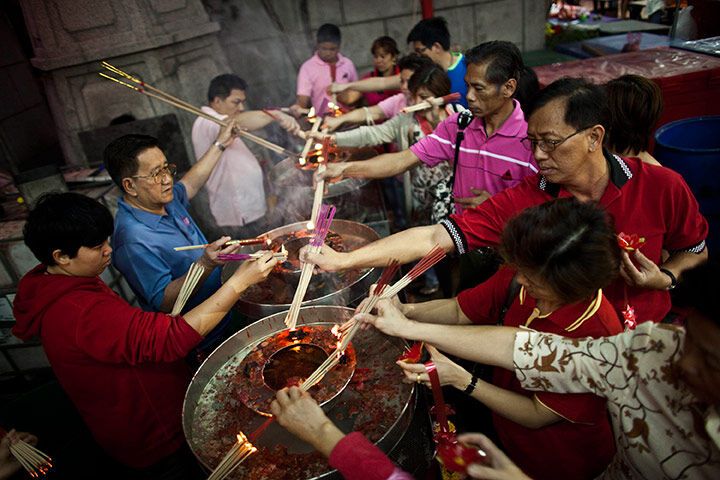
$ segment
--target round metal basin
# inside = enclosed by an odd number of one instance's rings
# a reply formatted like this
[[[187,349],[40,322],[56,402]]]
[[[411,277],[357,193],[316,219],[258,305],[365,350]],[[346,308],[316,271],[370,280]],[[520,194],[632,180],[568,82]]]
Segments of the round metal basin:
[[[328,272],[314,273],[302,306],[319,305],[347,305],[367,295],[368,289],[379,277],[380,273],[379,269],[361,269],[330,273]],[[279,312],[288,310],[299,279],[299,274],[296,268],[285,265],[276,268],[263,283],[251,287],[242,294],[235,307],[240,312],[252,318],[260,318]],[[379,235],[371,228],[360,223],[344,220],[333,220],[330,230],[341,237],[345,252],[354,250],[379,239]],[[265,235],[274,240],[305,230],[307,226],[306,222],[298,222],[269,231]],[[297,251],[306,243],[293,241],[286,244],[290,262],[297,258]],[[222,278],[224,282],[239,266],[239,262],[230,262],[223,267]],[[266,247],[262,246],[243,247],[240,251],[249,253]]]
[[[417,446],[419,439],[429,438],[429,433],[416,433],[414,417],[416,401],[414,384],[405,384],[395,362],[405,346],[402,340],[386,336],[373,329],[358,332],[352,342],[356,355],[355,371],[353,377],[336,398],[323,407],[330,419],[345,432],[360,431],[385,452],[399,452],[404,457]],[[260,343],[284,330],[284,312],[260,320],[233,335],[216,349],[201,366],[193,378],[186,394],[183,407],[183,427],[188,444],[198,459],[206,468],[211,469],[218,463],[235,441],[236,434],[240,431],[248,435],[257,429],[267,418],[250,409],[236,398],[233,379],[227,376]],[[274,422],[254,443],[259,450],[244,462],[229,478],[261,480],[318,478],[326,479],[339,477],[322,456]],[[353,309],[328,305],[302,308],[298,324],[326,327],[351,319]],[[426,418],[418,419],[420,424],[427,424]]]

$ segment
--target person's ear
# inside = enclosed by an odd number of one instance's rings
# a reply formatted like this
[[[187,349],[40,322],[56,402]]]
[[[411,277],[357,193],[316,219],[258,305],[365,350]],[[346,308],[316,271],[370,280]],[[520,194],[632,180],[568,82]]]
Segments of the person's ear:
[[[52,253],[52,257],[56,265],[63,267],[69,264],[71,259],[66,253],[64,253],[59,249],[55,249]]]
[[[439,42],[434,42],[431,47],[431,50],[433,50],[436,52],[441,52],[445,50]]]
[[[517,79],[511,78],[504,83],[502,87],[502,93],[504,98],[511,98],[515,94],[517,87]]]
[[[131,196],[135,197],[138,195],[134,180],[131,178],[127,177],[122,179],[122,184],[124,192]]]
[[[598,124],[592,127],[589,132],[589,151],[593,152],[602,147],[603,140],[605,131],[603,126]]]

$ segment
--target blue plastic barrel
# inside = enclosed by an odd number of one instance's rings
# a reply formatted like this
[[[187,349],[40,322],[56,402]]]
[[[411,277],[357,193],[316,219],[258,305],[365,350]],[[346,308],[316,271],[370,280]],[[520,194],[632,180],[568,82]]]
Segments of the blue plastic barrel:
[[[701,211],[708,220],[710,227],[708,242],[709,250],[718,254],[720,245],[720,116],[706,116],[675,121],[667,124],[657,130],[655,136],[656,143],[654,155],[659,162],[681,174],[693,192],[699,202]]]

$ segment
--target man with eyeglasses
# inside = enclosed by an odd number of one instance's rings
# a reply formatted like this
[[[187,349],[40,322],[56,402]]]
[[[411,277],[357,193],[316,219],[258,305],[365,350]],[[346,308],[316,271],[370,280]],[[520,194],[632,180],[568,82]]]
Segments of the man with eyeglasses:
[[[638,322],[663,320],[670,310],[669,291],[681,280],[682,272],[704,262],[708,254],[705,245],[709,225],[699,211],[698,203],[682,178],[672,170],[644,163],[639,159],[614,156],[602,148],[607,120],[606,96],[602,88],[581,79],[564,78],[553,83],[540,92],[530,113],[526,145],[532,147],[539,173],[527,178],[517,186],[498,193],[474,209],[469,209],[436,225],[409,229],[348,253],[338,253],[325,246],[319,255],[303,251],[300,258],[328,271],[383,265],[391,258],[406,264],[421,257],[438,244],[446,251],[462,254],[480,247],[496,245],[505,222],[525,208],[557,198],[573,196],[582,201],[598,202],[614,219],[616,231],[643,239],[643,243],[630,252],[624,251],[621,276],[604,291],[619,313],[632,308]],[[663,260],[663,250],[670,254]]]
[[[224,127],[208,150],[178,182],[174,182],[176,166],[168,162],[155,137],[133,134],[123,136],[110,143],[104,151],[104,162],[108,172],[124,194],[119,198],[112,243],[114,251],[113,264],[124,276],[135,293],[142,308],[147,311],[171,312],[190,265],[197,261],[204,269],[204,273],[193,296],[187,302],[184,311],[188,311],[212,295],[221,285],[218,255],[233,251],[237,247],[223,247],[230,237],[222,237],[204,249],[175,252],[174,247],[209,243],[188,212],[189,202],[203,186],[217,164],[225,148],[232,144],[234,139],[233,129],[238,127],[233,119]],[[201,356],[219,341],[229,321],[229,314],[199,345],[196,356]]]

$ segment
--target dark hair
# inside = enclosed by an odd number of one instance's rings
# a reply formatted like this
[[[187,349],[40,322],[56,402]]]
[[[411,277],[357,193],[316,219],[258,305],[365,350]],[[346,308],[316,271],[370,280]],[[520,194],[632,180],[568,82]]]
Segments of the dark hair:
[[[589,298],[600,288],[607,286],[619,273],[621,256],[611,219],[606,212],[593,203],[583,203],[574,198],[563,198],[528,208],[507,222],[501,237],[501,253],[507,262],[519,268],[541,276],[544,282],[567,304]]]
[[[718,276],[720,273],[720,264],[717,259],[711,259],[705,263],[683,272],[682,276],[676,288],[671,291],[673,307],[678,307],[682,309],[693,309],[713,322],[720,327],[720,305],[717,301],[717,288],[716,284]]]
[[[402,57],[397,61],[397,65],[400,70],[412,70],[413,72],[425,65],[432,65],[435,63],[427,57],[416,53],[412,53]]]
[[[607,129],[608,122],[607,107],[607,99],[603,88],[584,79],[565,77],[555,81],[540,91],[527,112],[528,119],[538,110],[554,100],[560,99],[565,100],[565,109],[564,122],[576,129],[581,129],[600,124]]]
[[[636,75],[624,75],[608,82],[605,86],[607,95],[609,120],[606,141],[607,146],[612,152],[620,154],[629,150],[637,153],[648,150],[650,138],[655,126],[659,119],[663,109],[662,91],[656,83],[644,77]]]
[[[95,200],[77,193],[48,193],[39,198],[35,206],[30,212],[23,230],[25,243],[39,261],[46,265],[55,265],[52,252],[59,249],[63,253],[74,259],[81,246],[90,247],[95,247],[103,243],[113,232],[113,219],[108,209]]]
[[[320,26],[317,31],[316,37],[316,41],[319,45],[319,43],[330,42],[339,45],[341,42],[341,33],[339,27],[333,24],[327,23]]]
[[[519,80],[524,65],[520,51],[515,44],[505,41],[489,41],[476,46],[466,51],[464,55],[466,65],[475,64],[487,64],[486,75],[487,81],[495,85],[501,85],[511,79]]]
[[[121,137],[111,142],[105,149],[103,154],[104,164],[106,169],[114,181],[123,192],[124,190],[122,183],[123,179],[137,174],[138,168],[138,156],[143,152],[151,148],[159,147],[157,138],[151,136],[138,134],[129,134]]]
[[[208,103],[212,102],[216,97],[222,100],[226,99],[234,89],[245,91],[247,88],[247,84],[245,80],[234,74],[223,74],[218,76],[217,76],[211,80],[208,90]]]
[[[441,68],[432,62],[431,64],[422,66],[413,73],[408,82],[408,89],[413,95],[417,94],[417,90],[421,87],[427,88],[434,97],[441,97],[449,94],[451,90],[451,82],[446,72]]]
[[[396,56],[400,54],[396,41],[392,37],[386,36],[382,36],[376,39],[375,39],[371,47],[371,53],[374,55],[377,49],[381,49],[390,54]]]
[[[444,50],[450,50],[450,34],[448,29],[446,20],[442,17],[433,17],[431,18],[422,20],[415,25],[409,33],[407,37],[407,43],[418,41],[427,48],[431,48],[434,43],[438,43]]]
[[[514,98],[518,100],[523,111],[530,105],[540,90],[538,78],[534,70],[530,67],[525,66],[522,70],[519,77],[516,90],[514,96]]]

